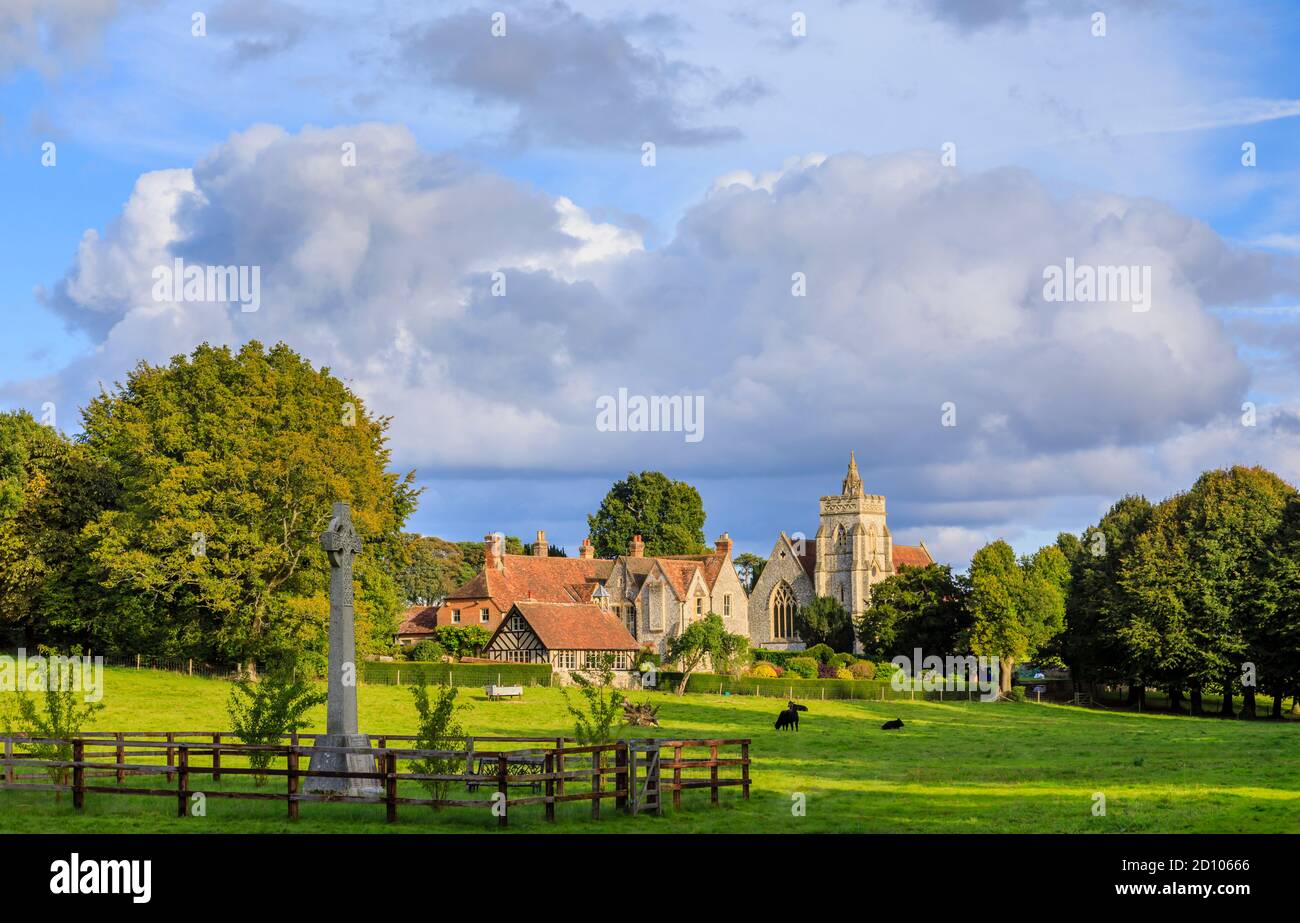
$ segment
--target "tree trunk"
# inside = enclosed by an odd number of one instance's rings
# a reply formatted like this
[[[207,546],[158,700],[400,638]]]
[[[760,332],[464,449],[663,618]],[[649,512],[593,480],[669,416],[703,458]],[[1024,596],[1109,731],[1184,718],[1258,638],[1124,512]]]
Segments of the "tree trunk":
[[[1134,679],[1129,681],[1126,701],[1126,705],[1133,708],[1139,704],[1139,700],[1141,686],[1138,680]]]
[[[1223,698],[1219,716],[1228,718],[1235,717],[1233,702],[1233,682],[1232,678],[1224,679],[1222,687]]]
[[[1296,715],[1300,715],[1300,690],[1292,694],[1292,701],[1291,714]]]
[[[684,695],[691,672],[692,671],[684,671],[681,679],[675,691],[676,695],[680,696]]]
[[[1181,706],[1182,700],[1182,692],[1180,687],[1176,686],[1169,687],[1169,712],[1177,714],[1182,714],[1183,710]]]
[[[1254,687],[1248,686],[1243,689],[1243,704],[1242,709],[1238,717],[1245,719],[1254,719],[1257,717],[1256,708],[1256,692]]]
[[[1202,695],[1202,691],[1199,684],[1191,687],[1191,714],[1194,716],[1204,716]]]
[[[1283,706],[1284,696],[1280,694],[1274,694],[1270,714],[1270,719],[1281,720],[1283,717]]]
[[[1000,693],[1003,697],[1009,695],[1012,686],[1012,682],[1014,667],[1013,661],[1006,659],[1001,662],[999,672],[999,685]]]

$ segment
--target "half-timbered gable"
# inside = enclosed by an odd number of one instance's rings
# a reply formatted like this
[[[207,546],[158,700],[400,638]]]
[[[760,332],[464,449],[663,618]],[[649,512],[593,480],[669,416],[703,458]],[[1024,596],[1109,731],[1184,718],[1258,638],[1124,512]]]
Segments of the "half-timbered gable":
[[[577,603],[517,602],[510,608],[484,650],[485,656],[494,661],[514,663],[549,663],[563,681],[568,678],[568,671],[596,668],[603,656],[611,655],[616,673],[630,673],[639,645],[617,617],[597,605]],[[620,684],[627,684],[626,675]]]

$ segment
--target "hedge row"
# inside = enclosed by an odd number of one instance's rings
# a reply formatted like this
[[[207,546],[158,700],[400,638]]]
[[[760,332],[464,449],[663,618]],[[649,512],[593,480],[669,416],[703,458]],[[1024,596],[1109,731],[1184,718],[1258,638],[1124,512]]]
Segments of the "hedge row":
[[[552,667],[548,664],[473,664],[434,662],[395,661],[363,661],[360,681],[364,683],[391,685],[417,683],[421,674],[428,684],[447,684],[459,686],[484,686],[495,683],[507,685],[550,686],[552,682]]]
[[[915,690],[915,694],[906,690],[894,690],[888,680],[856,680],[783,678],[770,679],[693,673],[688,681],[686,691],[690,693],[746,695],[768,697],[804,699],[911,700],[961,700],[971,697],[965,692]],[[661,672],[658,677],[658,688],[665,690],[674,690],[682,677],[680,673]],[[978,689],[971,693],[978,698]]]

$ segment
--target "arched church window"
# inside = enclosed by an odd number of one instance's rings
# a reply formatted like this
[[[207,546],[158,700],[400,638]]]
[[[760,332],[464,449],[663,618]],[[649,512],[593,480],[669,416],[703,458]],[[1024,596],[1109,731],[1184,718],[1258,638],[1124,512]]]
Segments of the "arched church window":
[[[773,591],[770,604],[772,635],[773,639],[787,639],[795,637],[794,616],[797,607],[793,592],[787,583],[781,581]]]

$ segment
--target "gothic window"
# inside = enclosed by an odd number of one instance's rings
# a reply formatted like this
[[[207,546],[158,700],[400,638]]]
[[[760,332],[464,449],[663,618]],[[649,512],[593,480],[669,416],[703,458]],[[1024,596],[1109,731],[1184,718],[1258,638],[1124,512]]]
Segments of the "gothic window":
[[[847,531],[841,526],[836,529],[834,541],[834,552],[838,554],[844,554],[849,552],[849,543]]]
[[[777,639],[787,639],[795,637],[794,618],[796,607],[794,594],[787,583],[781,581],[773,592],[770,603],[772,626],[772,638]]]

